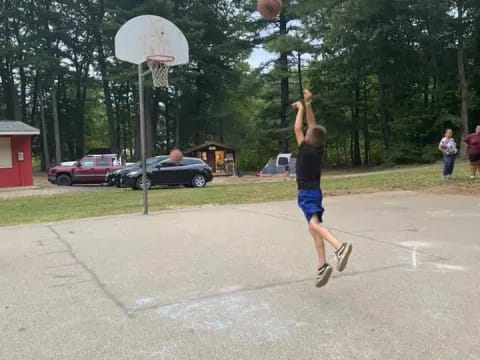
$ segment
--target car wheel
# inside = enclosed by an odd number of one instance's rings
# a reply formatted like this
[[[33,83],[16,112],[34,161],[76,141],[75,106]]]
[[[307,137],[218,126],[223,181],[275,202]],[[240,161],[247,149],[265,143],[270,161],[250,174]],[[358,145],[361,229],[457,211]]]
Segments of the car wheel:
[[[70,176],[68,175],[61,175],[57,177],[56,182],[58,186],[71,186],[72,184],[72,180]]]
[[[201,188],[206,186],[206,177],[200,174],[196,174],[192,179],[192,186],[197,188]]]
[[[140,190],[143,190],[143,181],[142,176],[139,176],[137,179],[136,184],[136,188]],[[152,186],[150,177],[148,176],[147,175],[146,186],[146,187],[148,191],[151,187]]]

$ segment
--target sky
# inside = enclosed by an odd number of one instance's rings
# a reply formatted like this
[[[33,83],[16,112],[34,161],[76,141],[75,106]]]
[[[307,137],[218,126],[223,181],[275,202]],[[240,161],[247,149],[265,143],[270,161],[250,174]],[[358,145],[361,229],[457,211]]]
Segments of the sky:
[[[262,48],[254,48],[248,61],[251,67],[253,68],[257,68],[262,64],[270,60],[275,58],[275,54],[270,53],[265,50]]]

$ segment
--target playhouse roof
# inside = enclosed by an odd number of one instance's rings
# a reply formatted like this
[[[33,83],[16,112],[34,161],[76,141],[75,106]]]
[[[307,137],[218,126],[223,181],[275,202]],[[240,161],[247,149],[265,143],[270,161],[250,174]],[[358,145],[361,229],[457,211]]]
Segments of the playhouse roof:
[[[20,121],[0,120],[0,135],[36,135],[41,134],[39,130],[31,126]]]
[[[232,146],[213,141],[208,141],[202,144],[185,150],[184,153],[187,154],[201,150],[208,147],[213,146],[221,148],[226,150],[235,151],[235,150]]]

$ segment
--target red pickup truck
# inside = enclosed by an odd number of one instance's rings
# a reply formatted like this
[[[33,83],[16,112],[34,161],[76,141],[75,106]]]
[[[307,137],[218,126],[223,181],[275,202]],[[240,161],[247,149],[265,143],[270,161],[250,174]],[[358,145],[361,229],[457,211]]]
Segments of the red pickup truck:
[[[73,184],[98,184],[105,183],[106,175],[109,171],[120,167],[114,165],[114,159],[110,157],[86,157],[70,166],[56,166],[50,169],[48,173],[48,181],[59,186],[69,186]]]

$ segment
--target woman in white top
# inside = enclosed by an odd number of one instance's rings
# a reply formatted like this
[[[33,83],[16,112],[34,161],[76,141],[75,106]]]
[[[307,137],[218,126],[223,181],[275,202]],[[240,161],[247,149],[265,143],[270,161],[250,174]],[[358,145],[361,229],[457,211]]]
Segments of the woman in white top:
[[[443,172],[443,179],[451,179],[454,168],[456,157],[457,152],[458,152],[456,143],[453,137],[453,131],[450,129],[446,129],[444,136],[439,144],[439,150],[442,152],[444,165]]]

